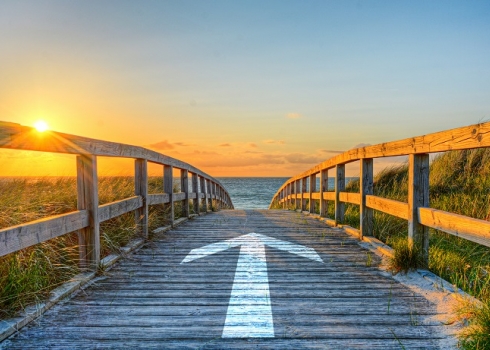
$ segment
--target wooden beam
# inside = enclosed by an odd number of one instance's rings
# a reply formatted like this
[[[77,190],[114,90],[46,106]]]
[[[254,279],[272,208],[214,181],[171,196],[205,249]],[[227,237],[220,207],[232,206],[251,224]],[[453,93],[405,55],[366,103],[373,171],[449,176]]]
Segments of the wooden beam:
[[[379,197],[371,195],[366,195],[366,207],[374,209],[402,219],[408,220],[408,204],[406,203]]]
[[[343,223],[344,219],[345,206],[343,202],[341,202],[340,193],[345,190],[345,165],[341,164],[336,166],[335,197],[335,221],[336,225]]]
[[[419,208],[429,206],[429,154],[413,154],[409,156],[408,201],[408,241],[410,246],[417,246],[421,253],[422,263],[426,268],[428,266],[429,248],[429,239],[428,228],[419,222],[418,217]]]
[[[320,209],[320,216],[323,217],[327,217],[328,209],[328,204],[327,200],[324,199],[324,195],[322,195],[328,191],[328,169],[325,169],[320,172],[320,192],[319,190],[320,198],[320,203],[319,201]]]
[[[143,201],[140,195],[136,196],[106,204],[99,206],[99,222],[103,222],[124,214],[133,211],[137,210],[143,206]]]
[[[349,203],[353,204],[360,205],[361,201],[361,197],[359,193],[345,192],[340,192],[339,195],[339,199],[341,203]]]
[[[327,201],[335,201],[336,197],[336,193],[332,191],[328,191],[330,192],[324,192],[323,195],[323,199]]]
[[[205,214],[208,210],[208,200],[207,202],[208,195],[207,190],[206,179],[202,177],[200,179],[200,184],[201,192],[204,196],[203,203],[203,207]]]
[[[315,192],[316,192],[316,174],[312,174],[309,178],[309,212],[311,213],[315,213],[316,207],[315,209],[315,205],[316,201],[313,198],[312,194]]]
[[[181,186],[181,190],[185,195],[183,206],[183,211],[184,217],[188,218],[190,214],[189,207],[189,185],[188,174],[188,170],[184,169],[181,169],[180,172]]]
[[[362,159],[360,162],[360,231],[361,239],[365,236],[373,236],[373,210],[366,206],[366,195],[373,195],[373,159]]]
[[[166,204],[170,203],[170,198],[169,194],[165,193],[161,193],[163,194],[149,194],[147,199],[148,205]]]
[[[427,208],[419,207],[418,212],[419,220],[420,224],[460,237],[485,246],[490,247],[490,222],[483,220],[476,219],[431,208]]]
[[[193,209],[194,213],[200,215],[199,204],[199,195],[198,176],[196,173],[192,173],[192,192],[196,193],[195,199],[193,199]]]
[[[171,225],[173,226],[174,225],[175,217],[174,206],[173,185],[173,166],[169,165],[164,165],[164,191],[169,197],[169,201],[170,215],[169,220]]]
[[[0,256],[6,255],[59,236],[85,228],[89,225],[89,218],[88,211],[84,209],[74,212],[49,217],[23,224],[6,228],[0,230]]]
[[[135,221],[136,225],[143,236],[143,237],[148,238],[148,205],[147,201],[148,193],[148,178],[147,159],[135,159],[135,195],[141,197],[142,201],[142,206],[135,210]]]
[[[94,155],[81,155],[77,157],[77,206],[79,210],[86,210],[88,214],[88,225],[79,231],[79,248],[80,266],[83,268],[89,268],[96,269],[100,261],[100,226],[98,208],[99,199],[98,194],[97,159]]]
[[[307,177],[305,177],[301,179],[301,211],[306,211],[306,202],[307,184]]]

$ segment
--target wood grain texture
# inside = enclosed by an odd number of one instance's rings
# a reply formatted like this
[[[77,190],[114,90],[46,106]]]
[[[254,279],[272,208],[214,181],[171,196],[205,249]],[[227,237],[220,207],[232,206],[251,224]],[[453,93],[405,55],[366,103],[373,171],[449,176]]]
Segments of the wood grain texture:
[[[135,159],[135,195],[140,196],[142,201],[142,205],[135,210],[135,222],[137,226],[143,237],[148,238],[148,203],[147,199],[148,195],[148,174],[147,159]]]
[[[345,192],[340,192],[339,195],[339,199],[341,202],[354,204],[359,205],[361,200],[361,197],[359,193]]]
[[[336,175],[335,182],[335,223],[338,224],[342,223],[344,220],[345,204],[341,200],[341,194],[345,189],[345,165],[340,164],[336,166],[335,171]]]
[[[170,202],[170,198],[169,194],[165,193],[161,194],[149,194],[148,197],[148,205],[164,204],[168,204]]]
[[[360,205],[360,231],[361,237],[366,236],[373,236],[373,210],[366,206],[366,195],[372,195],[374,190],[373,181],[373,159],[362,159],[360,163]]]
[[[62,235],[82,229],[89,226],[88,211],[85,209],[74,212],[48,217],[50,218],[41,219],[20,225],[5,228],[0,230],[0,257],[13,252],[17,251]]]
[[[435,229],[440,230],[465,239],[490,247],[490,222],[443,211],[430,208],[418,208],[418,217],[421,224]]]
[[[424,297],[399,284],[388,274],[381,273],[374,265],[379,262],[376,257],[370,267],[366,263],[366,251],[359,246],[355,240],[338,229],[328,227],[319,221],[292,211],[236,210],[216,213],[199,217],[161,235],[99,278],[91,287],[45,314],[40,321],[24,328],[5,343],[9,349],[50,348],[54,349],[77,348],[169,348],[177,349],[198,348],[242,349],[377,348],[391,349],[399,348],[401,343],[406,348],[438,349],[444,337],[440,323],[434,322],[437,311]],[[314,248],[323,260],[323,264],[272,248],[266,250],[271,305],[274,318],[274,338],[221,339],[240,248],[236,247],[186,264],[180,264],[190,250],[226,239],[234,238],[251,231]]]
[[[92,155],[82,155],[76,157],[77,167],[77,201],[78,209],[86,210],[88,215],[88,224],[79,231],[79,255],[81,267],[87,267],[96,268],[100,261],[100,237],[99,204],[98,190],[97,167],[97,158]]]
[[[407,220],[408,218],[408,204],[401,202],[384,198],[371,195],[366,195],[366,206],[373,209],[401,218]]]
[[[429,235],[428,228],[419,222],[418,213],[419,208],[429,206],[429,154],[411,154],[409,157],[408,184],[408,239],[409,245],[416,245],[421,253],[424,265],[428,267],[429,249]]]
[[[101,222],[106,221],[129,212],[136,210],[143,206],[143,200],[141,196],[136,196],[99,206],[99,221]]]

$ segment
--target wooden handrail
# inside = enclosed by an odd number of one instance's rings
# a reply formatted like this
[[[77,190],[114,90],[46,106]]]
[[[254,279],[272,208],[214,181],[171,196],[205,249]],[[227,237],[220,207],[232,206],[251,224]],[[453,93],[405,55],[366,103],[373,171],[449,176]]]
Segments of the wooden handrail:
[[[284,207],[291,205],[306,211],[305,196],[309,198],[309,212],[315,212],[315,202],[319,200],[320,216],[326,217],[327,200],[333,201],[335,205],[335,224],[342,223],[344,215],[344,202],[360,205],[360,238],[373,234],[372,210],[376,210],[408,220],[408,233],[409,245],[418,244],[423,254],[424,263],[428,264],[428,228],[431,227],[490,247],[490,222],[441,211],[429,208],[429,153],[490,147],[490,122],[487,122],[411,138],[374,145],[350,150],[329,159],[287,180],[279,189],[273,197],[269,209],[277,203],[282,203]],[[409,163],[408,204],[374,196],[373,191],[373,171],[372,160],[374,158],[409,155]],[[345,193],[345,164],[360,160],[360,193]],[[335,192],[326,192],[329,169],[336,173]],[[320,173],[320,188],[317,193],[314,186],[307,191],[306,182],[313,184]]]
[[[215,204],[215,208],[233,208],[233,203],[227,191],[218,180],[187,163],[142,147],[94,139],[50,131],[40,133],[33,128],[11,123],[0,122],[0,148],[72,154],[77,155],[77,211],[61,215],[53,216],[11,227],[0,229],[0,257],[5,255],[74,231],[79,231],[80,262],[84,267],[96,268],[100,261],[100,223],[129,212],[135,212],[135,221],[144,237],[148,237],[148,206],[158,204],[167,204],[170,208],[170,222],[174,224],[174,202],[182,202],[184,215],[189,216],[189,199],[193,199],[193,210],[200,215],[201,200],[206,211]],[[135,196],[99,206],[98,193],[97,156],[135,158]],[[164,167],[163,175],[164,193],[156,194],[148,194],[148,162],[160,164]],[[181,193],[173,193],[173,168],[180,170]],[[189,175],[192,175],[192,189],[189,188]]]

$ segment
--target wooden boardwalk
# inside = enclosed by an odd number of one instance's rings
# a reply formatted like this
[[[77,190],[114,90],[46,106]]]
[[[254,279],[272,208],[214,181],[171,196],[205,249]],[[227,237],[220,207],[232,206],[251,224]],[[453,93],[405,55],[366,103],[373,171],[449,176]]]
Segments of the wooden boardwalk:
[[[319,348],[323,349],[378,348],[396,349],[423,348],[439,348],[439,340],[444,337],[439,324],[428,319],[437,313],[433,305],[377,268],[378,258],[360,247],[355,240],[337,228],[332,228],[313,218],[295,212],[275,210],[226,210],[197,218],[159,236],[97,279],[91,286],[51,310],[2,344],[6,348],[61,348],[153,348],[198,349],[269,348],[280,349]],[[228,239],[225,244],[210,246],[208,252],[216,252],[206,256],[196,249]],[[262,257],[258,252],[264,243],[267,268],[260,270]],[[299,251],[297,244],[314,249],[322,261],[314,259],[312,250]],[[272,313],[272,326],[267,312],[268,302]],[[258,235],[232,240],[252,232]],[[258,283],[246,278],[259,277]],[[242,335],[251,330],[249,337]]]

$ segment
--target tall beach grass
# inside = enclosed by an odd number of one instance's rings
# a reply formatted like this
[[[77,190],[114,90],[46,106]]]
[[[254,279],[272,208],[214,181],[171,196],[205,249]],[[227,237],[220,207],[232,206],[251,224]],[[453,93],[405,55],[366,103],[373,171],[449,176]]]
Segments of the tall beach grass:
[[[0,258],[0,318],[10,317],[31,303],[41,301],[49,295],[50,291],[68,280],[80,272],[77,233],[71,233],[4,256]],[[76,179],[72,177],[47,177],[45,178],[8,178],[0,179],[0,228],[10,227],[54,215],[66,213],[76,210],[77,200]],[[116,252],[139,234],[135,222],[134,213],[131,212],[101,223],[101,257]],[[134,196],[134,177],[121,177],[99,177],[99,203],[103,204]],[[149,208],[149,230],[170,224],[169,207],[164,205],[156,205]],[[158,177],[149,177],[149,193],[163,192],[162,179]],[[175,209],[175,218],[181,217],[182,209],[176,202]],[[174,186],[174,191],[180,191],[179,186]]]

